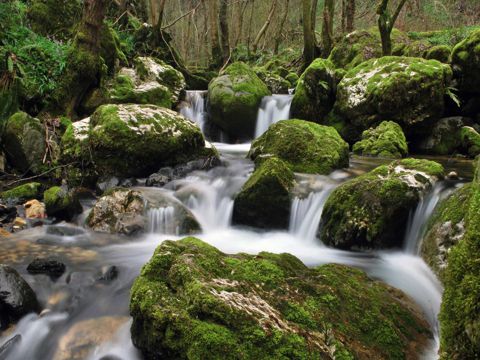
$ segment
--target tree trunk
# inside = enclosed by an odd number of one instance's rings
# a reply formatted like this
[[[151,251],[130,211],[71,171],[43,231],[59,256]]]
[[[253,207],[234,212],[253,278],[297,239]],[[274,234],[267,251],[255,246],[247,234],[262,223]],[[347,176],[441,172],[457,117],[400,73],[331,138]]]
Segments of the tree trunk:
[[[272,1],[272,5],[271,7],[266,21],[258,33],[255,39],[253,44],[252,49],[254,53],[256,52],[260,41],[265,34],[270,24],[276,9],[277,1],[278,0],[274,0]]]
[[[249,2],[249,0],[246,0],[242,7],[241,3],[239,6],[241,7],[240,16],[237,20],[238,21],[236,34],[233,46],[233,48],[236,48],[239,42],[242,35],[243,25],[245,13]]]
[[[395,12],[392,17],[388,9],[388,4],[389,0],[381,0],[378,6],[377,10],[379,31],[381,36],[383,56],[389,56],[392,52],[391,33],[394,27],[394,25],[402,9],[406,2],[406,0],[401,0],[398,4]]]
[[[229,37],[229,31],[227,13],[228,0],[220,0],[219,25],[220,23],[220,40],[222,51],[222,56],[223,54],[222,61],[223,63],[227,62],[229,57],[230,52]]]
[[[274,49],[274,54],[278,54],[279,50],[279,47],[281,42],[283,29],[288,16],[289,8],[289,0],[285,0],[285,7],[279,27],[275,38]]]
[[[304,47],[303,55],[304,61],[304,67],[306,67],[316,58],[318,53],[318,49],[315,34],[315,22],[316,8],[317,0],[302,0],[303,10],[303,25]]]
[[[355,0],[346,0],[346,33],[350,33],[354,31],[354,22],[355,18],[356,6]]]
[[[322,57],[328,57],[330,53],[333,46],[333,26],[335,6],[335,0],[325,0],[323,12],[322,38]]]
[[[218,25],[218,0],[209,0],[208,8],[209,30],[210,34],[211,52],[211,64],[215,66],[219,65],[223,57],[222,55],[222,51],[219,40]]]

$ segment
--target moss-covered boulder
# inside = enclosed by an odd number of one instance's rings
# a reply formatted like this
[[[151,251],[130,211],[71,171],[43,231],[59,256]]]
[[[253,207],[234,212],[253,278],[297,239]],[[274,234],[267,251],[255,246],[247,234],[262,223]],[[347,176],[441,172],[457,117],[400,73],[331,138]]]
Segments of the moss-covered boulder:
[[[430,129],[428,135],[416,141],[412,142],[412,147],[417,152],[432,155],[446,155],[461,154],[473,158],[480,153],[480,135],[473,126],[477,127],[470,118],[458,117],[450,117],[438,120]]]
[[[128,104],[124,105],[105,105],[98,108],[91,118],[89,126],[90,130],[88,140],[93,159],[98,172],[122,177],[139,176],[147,176],[162,166],[174,165],[200,157],[205,149],[205,141],[199,128],[182,116],[172,110],[151,105],[141,105]]]
[[[78,214],[82,211],[82,207],[76,194],[69,190],[65,187],[55,186],[46,190],[43,195],[43,201],[45,205],[48,216],[55,217],[59,219],[66,220],[70,220],[74,215]]]
[[[231,136],[235,138],[249,138],[253,137],[258,109],[263,97],[271,94],[266,85],[262,81],[248,65],[241,62],[237,62],[227,67],[221,75],[210,82],[208,89],[208,102],[210,110],[211,120]]]
[[[398,123],[407,134],[415,131],[415,126],[418,128],[429,120],[440,118],[444,111],[444,100],[452,74],[450,67],[435,60],[429,60],[414,58],[390,56],[367,61],[347,72],[338,85],[337,96],[334,108],[334,113],[348,124],[358,136],[363,130],[376,125],[384,119],[389,119]]]
[[[353,153],[364,156],[374,156],[388,158],[400,158],[405,157],[408,153],[408,148],[404,133],[399,125],[392,121],[383,121],[379,126],[363,131],[361,140],[353,145]]]
[[[468,207],[464,205],[469,203],[471,192],[471,186],[467,184],[456,190],[448,197],[440,202],[428,222],[426,231],[421,244],[420,252],[422,257],[429,266],[437,275],[442,281],[444,278],[444,272],[448,263],[448,254],[451,248],[462,240],[465,234],[465,218]]]
[[[464,40],[455,46],[452,52],[451,61],[457,83],[457,88],[461,91],[468,94],[480,94],[480,29],[473,32]]]
[[[449,63],[452,50],[451,46],[445,45],[436,45],[427,50],[427,51],[424,57],[427,59],[432,60],[437,60],[443,63]]]
[[[188,210],[177,200],[168,197],[159,192],[153,192],[146,190],[118,188],[108,192],[96,202],[87,219],[87,225],[94,231],[99,232],[117,234],[121,234],[130,236],[149,231],[153,232],[172,229],[172,235],[183,234],[193,234],[200,231],[200,225],[194,217],[192,213]],[[172,212],[171,224],[157,224],[153,212],[150,221],[148,218],[148,212],[156,209],[165,209],[170,208]]]
[[[37,182],[30,182],[32,183],[27,183],[16,187],[12,189],[0,193],[0,199],[8,202],[15,201],[21,203],[29,200],[36,199],[40,198],[41,190],[41,184]]]
[[[471,186],[469,202],[461,205],[466,209],[465,220],[465,233],[462,240],[448,252],[448,265],[444,272],[444,289],[442,305],[440,313],[441,337],[440,355],[444,359],[476,359],[480,357],[480,303],[477,299],[480,299],[480,181],[480,167],[478,161],[475,176]]]
[[[30,0],[27,12],[27,16],[31,27],[36,33],[61,39],[67,39],[73,31],[76,23],[81,18],[82,10],[82,1],[78,0]]]
[[[308,121],[294,119],[292,120],[283,120],[274,124],[260,137],[253,142],[248,155],[251,159],[260,162],[266,158],[274,156],[286,162],[292,170],[296,172],[307,173],[328,174],[334,170],[344,167],[348,167],[349,159],[349,151],[348,144],[342,139],[334,128],[313,123]]]
[[[168,88],[172,96],[171,100],[173,104],[177,103],[183,95],[186,88],[186,82],[182,73],[171,66],[158,59],[150,57],[139,57],[135,59],[135,69],[140,79],[145,82],[151,81],[155,81]]]
[[[337,42],[330,55],[328,60],[332,61],[336,68],[352,69],[363,62],[375,58],[383,57],[380,34],[377,27],[365,30],[357,30],[346,35]],[[401,53],[406,42],[408,42],[408,36],[397,29],[393,29],[391,37],[392,37],[393,49],[394,53]]]
[[[268,88],[271,93],[274,94],[288,94],[289,90],[291,86],[290,82],[285,79],[279,75],[274,73],[268,73],[264,74],[259,74],[259,78],[263,81]]]
[[[43,161],[46,149],[45,131],[43,126],[39,119],[32,117],[26,113],[22,112],[17,112],[8,119],[3,136],[3,146],[9,162],[14,168],[24,173],[29,172],[36,174],[41,173],[46,167]]]
[[[233,213],[233,220],[234,224],[253,226],[263,228],[279,228],[284,229],[288,228],[291,200],[290,194],[295,184],[294,175],[288,165],[283,161],[276,158],[269,158],[262,163],[249,178],[235,198]]]
[[[429,190],[435,182],[443,177],[444,171],[441,165],[433,161],[412,159],[405,159],[380,166],[368,173],[346,182],[334,190],[326,202],[322,213],[320,229],[320,238],[326,245],[344,249],[380,249],[401,247],[407,226],[409,215],[416,207],[421,198]]]
[[[337,84],[340,79],[335,69],[334,65],[330,60],[320,59],[316,59],[309,66],[301,76],[297,84],[294,97],[292,102],[291,111],[292,117],[315,122],[322,123],[323,119],[332,109],[335,101]]]
[[[187,238],[179,241],[166,241],[158,247],[150,261],[144,266],[131,291],[130,310],[133,320],[131,331],[133,343],[140,349],[146,360],[164,358],[187,359],[354,359],[396,359],[415,358],[431,336],[426,322],[408,297],[399,291],[369,278],[361,271],[341,265],[326,265],[310,269],[292,255],[263,253],[254,256],[245,254],[227,255],[195,238]]]
[[[122,68],[110,85],[108,102],[113,103],[151,104],[167,108],[171,108],[174,100],[168,87],[155,80],[144,81],[140,79],[137,73],[134,69]]]

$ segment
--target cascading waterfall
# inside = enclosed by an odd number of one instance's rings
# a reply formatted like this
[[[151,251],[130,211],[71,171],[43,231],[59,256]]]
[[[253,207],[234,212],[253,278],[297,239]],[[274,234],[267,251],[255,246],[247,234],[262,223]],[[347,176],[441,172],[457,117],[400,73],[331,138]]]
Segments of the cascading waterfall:
[[[199,128],[205,133],[205,128],[207,116],[206,108],[205,104],[206,100],[207,91],[196,91],[187,91],[185,101],[186,105],[180,109],[180,113],[188,119],[196,123]]]
[[[156,233],[174,235],[178,235],[179,231],[175,221],[175,210],[173,206],[166,206],[168,207],[153,208],[148,210],[148,215],[149,233]]]
[[[262,99],[261,105],[258,111],[257,115],[257,119],[255,133],[255,138],[257,138],[263,134],[271,125],[281,120],[285,120],[289,119],[290,115],[290,109],[293,98],[293,95],[283,95],[275,94],[277,95],[267,96]]]
[[[323,208],[328,197],[335,187],[333,185],[329,185],[319,192],[312,192],[305,198],[295,197],[292,203],[289,226],[289,232],[305,241],[313,241],[315,240]]]
[[[440,182],[435,184],[432,190],[421,199],[414,212],[410,217],[408,223],[404,243],[404,251],[408,254],[417,255],[425,232],[427,223],[440,199],[445,195],[446,187],[444,183]]]

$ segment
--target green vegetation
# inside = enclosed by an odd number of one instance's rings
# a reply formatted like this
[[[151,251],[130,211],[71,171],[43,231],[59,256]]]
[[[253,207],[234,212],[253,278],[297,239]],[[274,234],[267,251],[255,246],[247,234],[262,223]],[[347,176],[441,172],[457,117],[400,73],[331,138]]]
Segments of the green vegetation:
[[[369,156],[375,156],[387,158],[400,158],[405,157],[408,153],[408,149],[405,137],[401,128],[397,123],[390,121],[383,121],[378,127],[365,130],[362,134],[362,140],[354,144],[353,148],[353,152],[360,155]]]
[[[30,183],[24,184],[3,192],[0,195],[0,199],[7,201],[13,201],[24,202],[30,200],[39,198],[41,189],[41,184],[36,182],[32,182]]]

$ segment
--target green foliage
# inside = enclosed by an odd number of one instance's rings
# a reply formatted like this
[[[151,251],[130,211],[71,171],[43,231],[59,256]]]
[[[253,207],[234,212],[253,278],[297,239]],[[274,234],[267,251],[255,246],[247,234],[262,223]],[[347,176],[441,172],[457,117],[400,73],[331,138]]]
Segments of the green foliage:
[[[460,42],[476,30],[480,28],[480,26],[471,26],[469,27],[463,27],[441,30],[425,32],[417,32],[413,31],[408,33],[408,35],[411,39],[418,40],[427,40],[430,44],[435,45],[444,45],[453,46]]]
[[[408,148],[404,133],[401,128],[397,123],[390,121],[383,121],[378,127],[365,130],[362,134],[362,140],[354,144],[353,148],[353,152],[360,155],[369,156],[376,156],[390,158],[400,158],[405,157],[408,153]]]
[[[9,201],[13,200],[21,202],[39,198],[40,194],[41,184],[36,182],[31,183],[23,184],[0,194],[0,198],[4,200]]]
[[[68,44],[55,41],[35,33],[26,26],[26,6],[22,1],[0,2],[0,40],[0,72],[15,73],[21,86],[21,96],[24,100],[38,102],[43,105],[57,88],[60,79],[66,64],[66,51]]]

